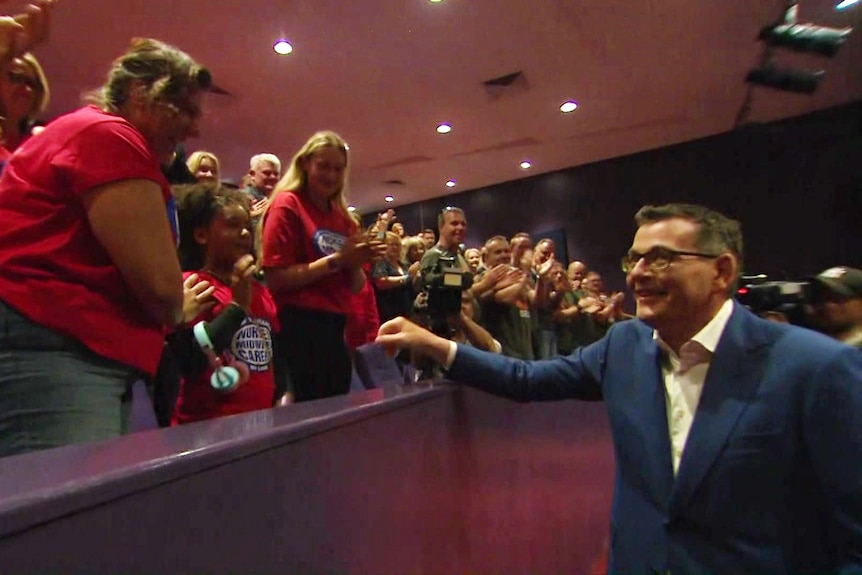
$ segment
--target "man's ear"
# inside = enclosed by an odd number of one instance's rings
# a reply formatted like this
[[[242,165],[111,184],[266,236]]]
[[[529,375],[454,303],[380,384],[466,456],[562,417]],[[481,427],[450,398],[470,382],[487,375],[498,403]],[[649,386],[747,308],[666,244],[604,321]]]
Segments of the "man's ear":
[[[737,280],[739,272],[738,267],[738,262],[735,256],[728,252],[722,254],[716,258],[716,280],[719,288],[725,291]]]

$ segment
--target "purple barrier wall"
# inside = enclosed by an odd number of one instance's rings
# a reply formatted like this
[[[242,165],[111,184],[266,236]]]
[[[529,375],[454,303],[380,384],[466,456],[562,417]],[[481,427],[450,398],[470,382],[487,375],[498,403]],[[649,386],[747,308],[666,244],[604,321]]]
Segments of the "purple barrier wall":
[[[572,402],[520,405],[472,390],[446,386],[377,390],[171,429],[143,432],[110,442],[76,446],[0,460],[0,573],[357,573],[585,573],[601,556],[608,529],[613,470],[612,449],[603,405]]]

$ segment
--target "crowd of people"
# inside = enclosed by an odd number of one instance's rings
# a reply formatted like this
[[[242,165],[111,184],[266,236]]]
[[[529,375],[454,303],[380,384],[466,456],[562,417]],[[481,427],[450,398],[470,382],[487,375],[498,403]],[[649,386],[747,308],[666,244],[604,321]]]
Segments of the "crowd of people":
[[[862,553],[862,442],[862,356],[851,346],[862,343],[862,271],[842,266],[814,276],[813,324],[831,337],[758,317],[733,300],[744,259],[740,224],[707,208],[682,204],[643,207],[636,216],[637,232],[620,264],[636,304],[635,316],[626,313],[623,293],[606,293],[600,275],[579,261],[558,262],[553,239],[494,235],[479,246],[466,247],[467,213],[454,206],[440,211],[436,227],[410,235],[391,209],[366,228],[346,204],[350,147],[336,132],[313,133],[285,167],[269,152],[252,156],[246,178],[236,186],[221,181],[219,158],[203,149],[184,158],[179,146],[199,133],[204,95],[212,85],[211,73],[183,51],[154,39],[136,39],[113,64],[102,87],[89,95],[90,104],[39,127],[38,116],[49,102],[48,80],[29,50],[47,37],[54,0],[38,0],[23,14],[0,18],[0,163],[0,456],[119,436],[126,430],[131,386],[144,378],[167,394],[157,402],[164,424],[178,424],[348,393],[353,351],[361,345],[381,345],[403,364],[429,357],[457,381],[518,400],[603,399],[611,422],[618,466],[610,548],[611,572],[776,572],[858,570]]]

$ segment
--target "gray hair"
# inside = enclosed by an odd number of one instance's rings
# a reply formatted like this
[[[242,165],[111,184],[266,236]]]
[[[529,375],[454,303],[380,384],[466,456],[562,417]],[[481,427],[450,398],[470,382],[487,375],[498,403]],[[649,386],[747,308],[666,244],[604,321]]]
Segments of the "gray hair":
[[[274,166],[277,171],[281,174],[281,163],[279,158],[275,155],[271,153],[261,153],[251,157],[249,171],[257,171],[262,163],[268,163]]]

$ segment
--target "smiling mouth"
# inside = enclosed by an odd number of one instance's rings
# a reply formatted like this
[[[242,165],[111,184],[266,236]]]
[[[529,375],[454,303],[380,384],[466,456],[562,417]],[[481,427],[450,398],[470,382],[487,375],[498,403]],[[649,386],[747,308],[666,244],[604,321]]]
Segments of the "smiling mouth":
[[[641,299],[662,297],[662,296],[666,295],[666,292],[659,290],[635,289],[634,291],[635,297]]]

